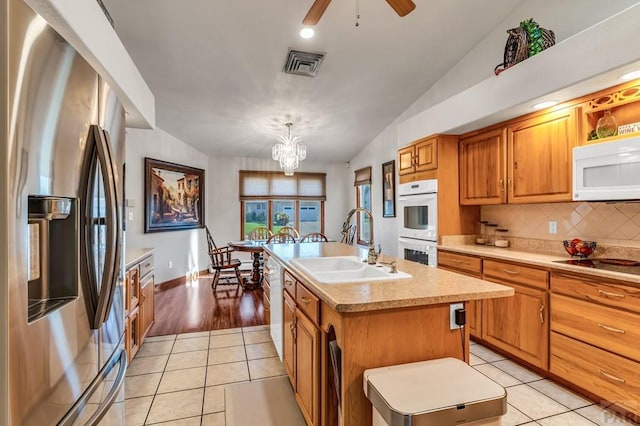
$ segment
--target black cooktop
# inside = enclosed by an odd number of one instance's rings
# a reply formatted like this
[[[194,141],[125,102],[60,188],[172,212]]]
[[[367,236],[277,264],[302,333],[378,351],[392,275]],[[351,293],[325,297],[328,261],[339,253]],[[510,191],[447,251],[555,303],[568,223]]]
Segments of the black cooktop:
[[[559,260],[553,262],[580,266],[585,267],[617,272],[638,275],[640,275],[640,261],[621,259],[614,259],[605,258],[601,259],[581,259]]]

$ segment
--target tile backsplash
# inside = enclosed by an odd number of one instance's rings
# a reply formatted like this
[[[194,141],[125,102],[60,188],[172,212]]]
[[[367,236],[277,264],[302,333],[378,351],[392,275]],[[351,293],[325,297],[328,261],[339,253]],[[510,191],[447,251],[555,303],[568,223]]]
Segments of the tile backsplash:
[[[481,219],[496,223],[502,228],[508,228],[508,237],[515,237],[557,241],[576,238],[596,241],[601,244],[640,247],[640,203],[634,202],[606,203],[584,202],[573,202],[569,203],[559,203],[482,206],[481,211]],[[557,221],[558,234],[549,234],[549,221]]]

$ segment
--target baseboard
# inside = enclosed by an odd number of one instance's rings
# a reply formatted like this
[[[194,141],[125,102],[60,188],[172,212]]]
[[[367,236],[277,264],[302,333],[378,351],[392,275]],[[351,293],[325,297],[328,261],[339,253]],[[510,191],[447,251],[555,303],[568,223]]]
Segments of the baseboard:
[[[175,287],[181,285],[186,284],[187,280],[186,276],[182,276],[160,283],[156,284],[156,288],[161,290]],[[200,277],[204,275],[209,274],[209,269],[205,269],[197,272]]]

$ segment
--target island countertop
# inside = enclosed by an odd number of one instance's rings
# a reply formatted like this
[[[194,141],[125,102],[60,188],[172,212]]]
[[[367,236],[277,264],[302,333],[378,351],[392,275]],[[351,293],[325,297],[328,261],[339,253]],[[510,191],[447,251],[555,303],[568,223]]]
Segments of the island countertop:
[[[367,249],[334,242],[323,243],[273,244],[264,246],[265,251],[284,265],[286,269],[299,279],[317,296],[337,312],[357,312],[459,302],[466,301],[511,296],[515,293],[512,288],[456,273],[428,266],[383,254],[381,260],[385,262],[396,261],[398,270],[410,274],[412,278],[384,281],[330,284],[320,284],[290,261],[301,258],[343,256],[357,256],[363,259],[367,256]]]

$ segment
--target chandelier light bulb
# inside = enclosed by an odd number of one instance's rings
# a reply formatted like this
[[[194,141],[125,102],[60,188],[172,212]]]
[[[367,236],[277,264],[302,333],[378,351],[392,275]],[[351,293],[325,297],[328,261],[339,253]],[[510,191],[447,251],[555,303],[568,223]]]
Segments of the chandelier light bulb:
[[[285,123],[288,130],[287,136],[282,136],[278,137],[278,142],[272,148],[272,156],[273,160],[278,161],[280,166],[284,171],[285,175],[289,176],[293,175],[295,169],[299,168],[299,162],[306,158],[306,146],[300,143],[300,138],[291,136],[291,129],[292,123]]]

